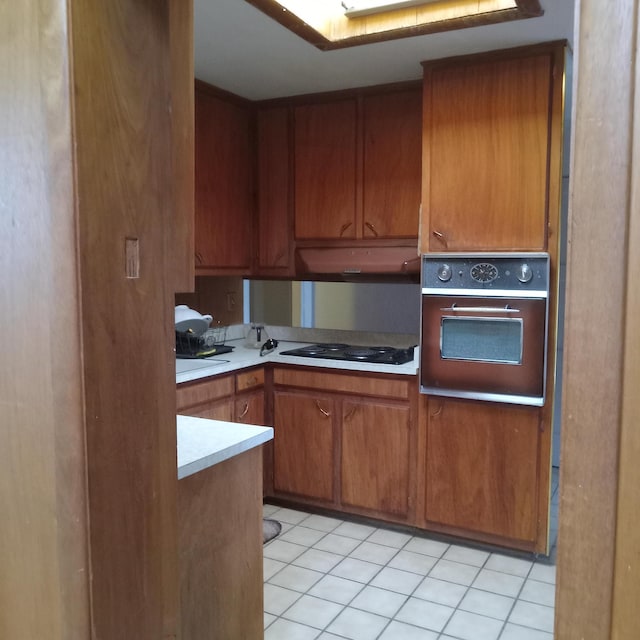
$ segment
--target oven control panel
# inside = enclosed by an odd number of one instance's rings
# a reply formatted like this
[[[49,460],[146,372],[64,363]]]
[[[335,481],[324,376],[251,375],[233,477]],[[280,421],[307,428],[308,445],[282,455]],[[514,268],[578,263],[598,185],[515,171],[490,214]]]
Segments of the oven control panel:
[[[441,293],[445,291],[470,294],[476,290],[497,295],[508,292],[528,292],[527,295],[548,295],[549,283],[549,257],[548,253],[521,252],[517,253],[464,253],[424,254],[422,258],[422,293]]]

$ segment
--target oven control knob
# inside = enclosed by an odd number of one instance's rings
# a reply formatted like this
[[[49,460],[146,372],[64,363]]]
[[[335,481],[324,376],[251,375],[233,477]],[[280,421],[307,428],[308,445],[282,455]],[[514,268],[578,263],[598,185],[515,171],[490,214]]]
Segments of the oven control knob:
[[[533,272],[531,268],[528,264],[524,263],[518,267],[516,271],[516,276],[519,281],[524,284],[530,282],[533,276]]]
[[[437,275],[439,280],[443,282],[447,282],[451,279],[452,275],[452,268],[447,264],[443,264],[438,268]]]

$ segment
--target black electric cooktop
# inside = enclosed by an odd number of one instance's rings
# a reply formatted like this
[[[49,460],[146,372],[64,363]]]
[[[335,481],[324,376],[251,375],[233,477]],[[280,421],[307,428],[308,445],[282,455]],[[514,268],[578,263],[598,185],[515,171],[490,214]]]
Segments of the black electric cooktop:
[[[355,346],[338,343],[320,343],[295,349],[280,352],[280,355],[288,355],[312,358],[318,358],[347,361],[388,364],[402,364],[412,361],[414,356],[414,347],[402,348],[397,348],[385,346]]]

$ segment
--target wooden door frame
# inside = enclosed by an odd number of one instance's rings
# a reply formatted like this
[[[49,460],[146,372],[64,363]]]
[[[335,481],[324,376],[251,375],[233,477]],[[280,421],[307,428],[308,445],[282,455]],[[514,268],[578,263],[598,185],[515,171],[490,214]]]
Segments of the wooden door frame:
[[[636,97],[638,55],[635,48],[638,34],[637,2],[633,0],[605,3],[594,0],[576,0],[574,102],[568,236],[568,267],[564,359],[564,394],[560,484],[560,518],[555,637],[561,640],[599,640],[636,638],[638,633],[637,610],[640,581],[637,494],[640,478],[637,461],[640,450],[639,416],[640,360],[640,299],[636,278],[640,270],[640,233],[638,215],[640,172],[636,158],[640,154],[639,107]]]

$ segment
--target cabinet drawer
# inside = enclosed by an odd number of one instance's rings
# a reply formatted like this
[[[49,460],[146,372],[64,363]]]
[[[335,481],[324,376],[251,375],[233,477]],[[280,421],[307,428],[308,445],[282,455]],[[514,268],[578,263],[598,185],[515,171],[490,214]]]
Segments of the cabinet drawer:
[[[236,374],[236,391],[239,392],[263,385],[264,383],[264,369],[256,369],[241,373]]]
[[[234,381],[232,376],[219,377],[221,378],[207,379],[206,381],[189,384],[180,385],[177,389],[177,410],[179,411],[184,408],[193,406],[228,396],[234,395]]]
[[[274,372],[274,384],[315,389],[326,391],[335,391],[401,399],[409,399],[410,384],[415,382],[413,376],[406,380],[388,377],[372,377],[365,374],[359,375],[343,375],[338,372],[325,373],[320,371],[283,368],[276,368]]]

